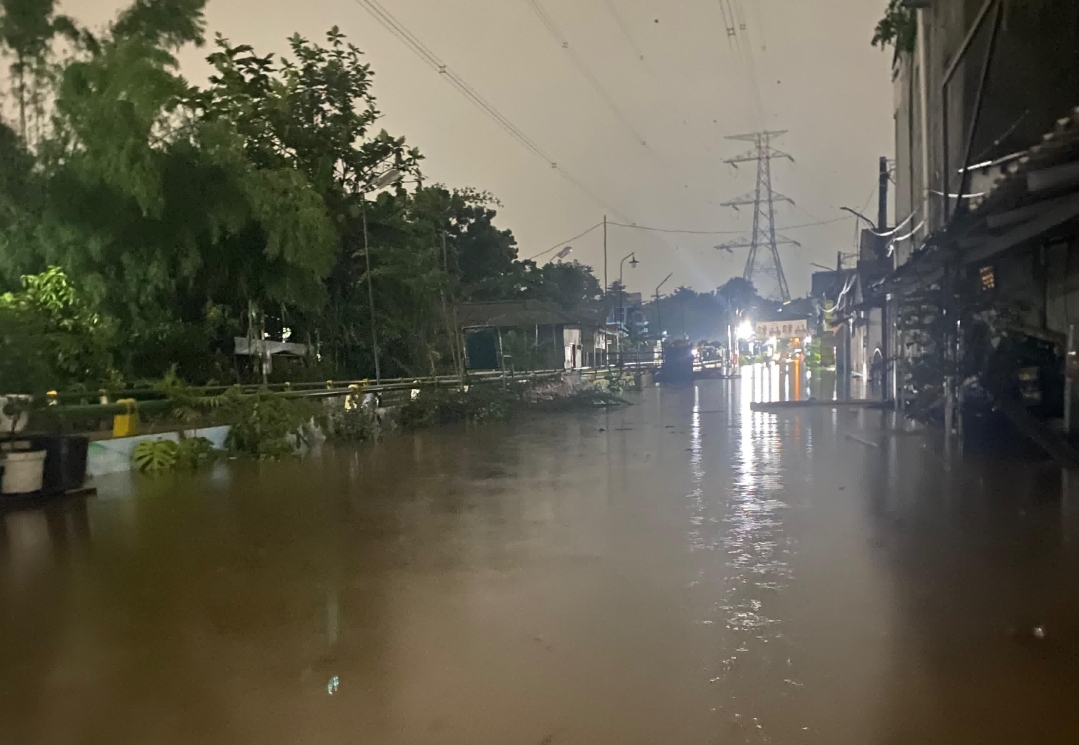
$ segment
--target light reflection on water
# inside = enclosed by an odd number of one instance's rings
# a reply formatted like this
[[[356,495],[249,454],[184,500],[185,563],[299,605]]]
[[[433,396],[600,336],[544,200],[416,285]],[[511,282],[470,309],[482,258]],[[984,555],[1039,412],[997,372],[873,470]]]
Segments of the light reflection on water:
[[[174,479],[134,479],[135,492],[104,483],[102,497],[53,511],[0,515],[0,741],[52,745],[367,743],[537,743],[591,745],[664,742],[889,745],[908,742],[993,743],[1079,741],[1075,660],[1079,658],[1079,568],[1073,515],[1053,501],[1060,474],[1006,463],[958,463],[949,473],[929,437],[884,435],[881,414],[819,410],[778,415],[751,412],[749,402],[784,392],[783,373],[757,366],[732,383],[717,381],[633,394],[633,408],[426,432],[302,462],[228,465],[225,470]],[[789,378],[789,396],[821,395],[833,382],[816,376],[803,388]],[[846,438],[847,433],[882,444],[873,449]]]

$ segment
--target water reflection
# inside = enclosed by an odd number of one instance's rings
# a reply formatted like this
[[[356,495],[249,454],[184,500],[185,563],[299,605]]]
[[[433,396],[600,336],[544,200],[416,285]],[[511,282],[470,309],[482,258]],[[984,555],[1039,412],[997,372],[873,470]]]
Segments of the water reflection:
[[[748,404],[765,396],[833,396],[834,380],[761,367],[744,369],[742,379],[644,391],[624,410],[551,417],[393,438],[378,447],[334,452],[303,462],[229,465],[226,470],[184,478],[101,482],[101,497],[49,512],[8,513],[0,524],[0,742],[61,743],[493,743],[958,743],[1073,742],[1079,740],[1075,662],[1079,657],[1078,561],[1069,482],[1055,468],[1005,460],[979,462],[969,454],[948,473],[932,433],[909,432],[889,414],[814,409],[780,414],[754,413]]]

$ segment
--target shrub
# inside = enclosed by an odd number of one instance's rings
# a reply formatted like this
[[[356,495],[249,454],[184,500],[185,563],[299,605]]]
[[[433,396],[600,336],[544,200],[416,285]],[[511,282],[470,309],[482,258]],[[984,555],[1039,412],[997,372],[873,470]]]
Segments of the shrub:
[[[274,459],[293,454],[304,440],[303,428],[312,418],[315,412],[313,407],[301,401],[274,394],[265,388],[252,395],[241,395],[238,389],[230,389],[220,404],[223,422],[231,426],[226,442],[229,452],[261,459]]]
[[[328,417],[328,433],[334,440],[350,443],[360,443],[377,439],[379,431],[379,423],[374,408],[364,407],[359,400],[362,396],[350,396],[351,409],[343,407],[334,410]]]
[[[181,433],[179,442],[166,439],[150,440],[139,443],[132,452],[132,461],[135,469],[141,473],[156,474],[182,469],[195,470],[200,467],[214,462],[221,455],[209,440],[203,437],[187,437]]]
[[[132,460],[136,470],[142,473],[155,474],[173,470],[177,467],[178,454],[178,444],[168,439],[142,441],[133,449]]]

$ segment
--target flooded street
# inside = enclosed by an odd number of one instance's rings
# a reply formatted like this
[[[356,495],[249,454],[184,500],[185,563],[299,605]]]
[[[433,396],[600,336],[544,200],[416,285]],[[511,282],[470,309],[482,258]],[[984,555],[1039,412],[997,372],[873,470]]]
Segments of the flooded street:
[[[640,743],[1075,743],[1079,736],[1079,507],[1069,502],[1059,468],[945,454],[934,434],[904,432],[884,413],[868,410],[807,409],[773,414],[748,410],[759,386],[746,379],[632,393],[634,407],[393,436],[377,447],[334,451],[303,461],[230,465],[178,479],[109,478],[99,481],[100,496],[42,512],[9,513],[0,529],[0,742],[21,744],[406,743],[565,745]]]

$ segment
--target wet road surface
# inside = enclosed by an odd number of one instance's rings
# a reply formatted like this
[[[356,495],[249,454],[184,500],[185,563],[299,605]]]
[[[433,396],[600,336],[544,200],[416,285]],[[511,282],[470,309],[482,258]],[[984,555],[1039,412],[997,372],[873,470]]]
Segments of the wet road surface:
[[[0,530],[0,742],[56,744],[513,743],[532,745],[643,743],[1079,743],[1079,507],[1072,510],[1060,470],[994,458],[954,458],[931,435],[905,432],[881,412],[818,409],[769,414],[748,411],[761,389],[748,380],[633,393],[634,407],[396,436],[376,447],[331,452],[299,463],[233,464],[181,479],[102,479],[100,496],[47,511],[6,514]]]

